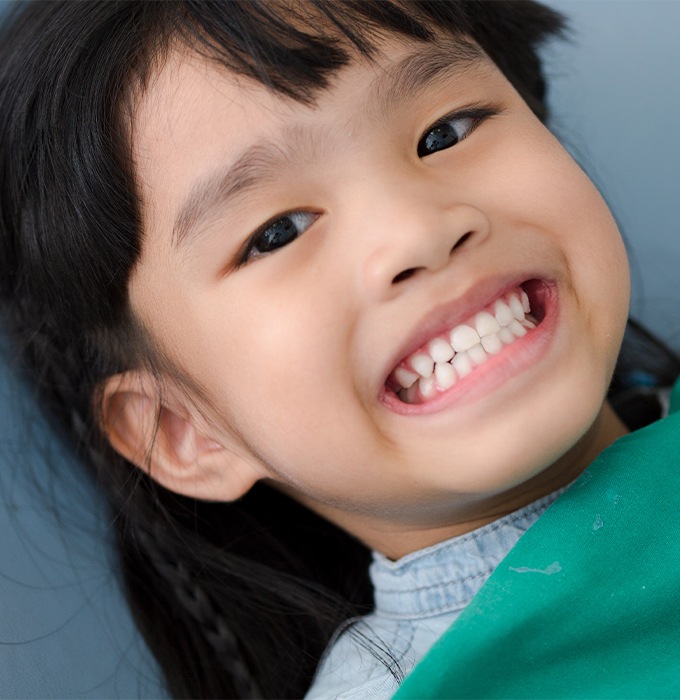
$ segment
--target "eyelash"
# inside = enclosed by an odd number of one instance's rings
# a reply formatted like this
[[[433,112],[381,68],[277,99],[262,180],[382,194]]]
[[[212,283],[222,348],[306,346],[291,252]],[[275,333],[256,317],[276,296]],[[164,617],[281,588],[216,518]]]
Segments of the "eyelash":
[[[248,239],[237,257],[237,268],[255,259],[265,256],[294,241],[308,229],[320,215],[316,213],[307,211],[296,210],[283,214],[279,214],[258,228]],[[497,107],[491,105],[468,108],[450,113],[433,123],[423,134],[418,142],[417,155],[422,158],[452,147],[465,139],[485,120],[499,114],[501,110]],[[466,121],[470,122],[462,135],[451,134],[451,123],[457,121]],[[290,232],[290,223],[299,228],[300,220],[304,217],[308,225],[302,230]],[[269,237],[267,250],[257,249],[265,240],[265,236]],[[282,234],[285,240],[281,243],[276,243],[276,236]],[[428,144],[427,138],[438,130],[439,134],[430,139]],[[278,224],[284,224],[283,228],[279,227],[279,231],[274,230]],[[436,148],[430,152],[426,152],[425,148]],[[453,136],[454,142],[447,143]],[[285,238],[288,233],[292,234],[289,238]]]

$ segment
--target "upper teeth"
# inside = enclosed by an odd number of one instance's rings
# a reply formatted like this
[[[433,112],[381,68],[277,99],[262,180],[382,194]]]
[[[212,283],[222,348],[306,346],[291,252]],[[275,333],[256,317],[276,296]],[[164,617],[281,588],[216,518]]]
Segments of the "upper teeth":
[[[473,367],[484,363],[490,355],[498,354],[503,346],[526,334],[528,329],[535,329],[535,322],[526,316],[531,312],[528,295],[519,288],[498,299],[490,306],[476,314],[465,322],[430,340],[425,346],[409,356],[392,372],[392,378],[399,387],[397,391],[402,400],[412,403],[417,400],[418,394],[423,399],[432,397],[437,390],[444,391],[471,372]]]

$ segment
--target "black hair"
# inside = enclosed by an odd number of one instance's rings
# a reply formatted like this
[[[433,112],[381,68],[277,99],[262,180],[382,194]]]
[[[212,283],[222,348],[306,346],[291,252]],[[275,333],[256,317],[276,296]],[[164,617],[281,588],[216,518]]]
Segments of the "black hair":
[[[418,41],[431,41],[436,33],[473,38],[498,65],[541,119],[546,119],[545,84],[537,48],[547,38],[560,32],[564,23],[556,12],[531,1],[347,0],[253,0],[161,2],[114,1],[66,2],[28,2],[17,7],[0,34],[0,292],[6,325],[29,372],[56,421],[74,439],[83,458],[105,490],[114,514],[125,588],[137,623],[162,666],[169,691],[177,697],[301,697],[308,687],[322,653],[335,629],[344,621],[372,609],[372,593],[366,573],[370,554],[361,543],[276,491],[260,484],[234,504],[203,503],[167,491],[111,449],[98,426],[97,389],[106,377],[153,362],[156,352],[131,312],[127,291],[129,275],[141,251],[141,225],[129,139],[129,118],[134,100],[175,39],[229,68],[297,101],[309,101],[355,53],[371,58],[380,35],[392,33]]]

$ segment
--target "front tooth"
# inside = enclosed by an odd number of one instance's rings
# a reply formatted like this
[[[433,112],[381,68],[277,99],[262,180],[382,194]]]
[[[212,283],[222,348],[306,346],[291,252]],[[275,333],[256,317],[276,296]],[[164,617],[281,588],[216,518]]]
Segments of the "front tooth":
[[[520,338],[526,335],[527,331],[518,320],[514,320],[509,327],[513,334],[518,338]]]
[[[458,377],[462,378],[468,375],[472,370],[472,362],[467,352],[463,352],[455,355],[451,362],[451,364],[455,370]]]
[[[496,354],[500,352],[503,346],[498,334],[493,334],[482,338],[481,344],[485,351],[490,354]]]
[[[522,289],[520,294],[520,298],[525,314],[529,314],[531,310],[530,303],[527,293]]]
[[[398,367],[395,371],[394,375],[396,380],[402,387],[406,389],[413,385],[420,376],[414,372],[410,371],[404,367]]]
[[[447,362],[436,363],[434,372],[439,389],[445,390],[454,385],[456,381],[456,372],[452,365]]]
[[[480,336],[474,329],[467,325],[460,325],[453,329],[450,336],[452,345],[455,352],[463,352],[480,343]]]
[[[513,294],[508,297],[508,304],[512,312],[515,319],[519,321],[523,320],[525,316],[524,307],[523,309],[522,303],[516,295],[517,294]]]
[[[501,340],[503,344],[508,345],[515,341],[515,337],[510,327],[503,327],[498,335],[499,339]]]
[[[410,363],[413,370],[418,373],[421,377],[426,378],[430,377],[433,373],[434,363],[433,359],[428,355],[420,353],[411,358]]]
[[[494,303],[494,315],[498,323],[503,327],[508,326],[515,317],[509,307],[506,303],[499,299]]]
[[[488,356],[481,344],[471,347],[467,352],[474,365],[480,365],[484,363],[488,358]]]
[[[434,394],[436,390],[436,385],[435,378],[431,376],[432,377],[426,378],[421,378],[418,384],[421,396],[424,398],[431,398]]]
[[[474,321],[476,330],[481,338],[497,333],[500,329],[500,325],[494,316],[487,311],[481,311],[475,315]]]
[[[428,351],[435,363],[445,363],[453,357],[454,351],[450,344],[440,336],[431,340],[428,346]]]

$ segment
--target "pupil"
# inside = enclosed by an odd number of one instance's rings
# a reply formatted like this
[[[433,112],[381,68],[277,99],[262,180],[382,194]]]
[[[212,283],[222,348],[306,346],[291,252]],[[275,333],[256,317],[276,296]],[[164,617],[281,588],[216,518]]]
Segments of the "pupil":
[[[432,129],[425,138],[425,146],[428,152],[440,150],[456,144],[458,139],[455,131],[450,124],[442,124]]]
[[[263,235],[263,242],[261,248],[262,253],[282,246],[294,239],[297,235],[297,231],[295,225],[289,216],[285,218],[277,221],[266,230]]]

